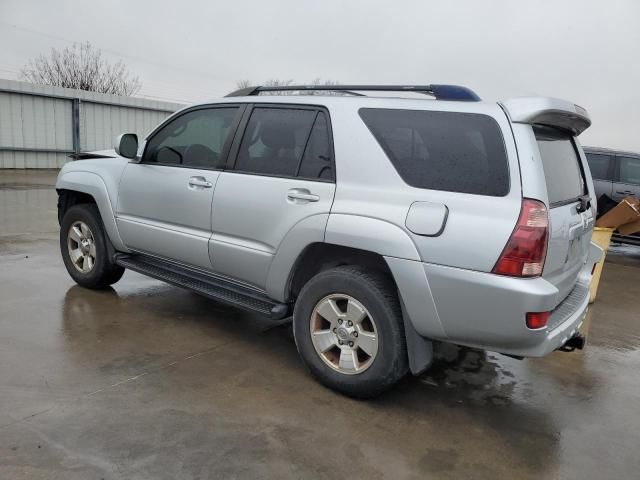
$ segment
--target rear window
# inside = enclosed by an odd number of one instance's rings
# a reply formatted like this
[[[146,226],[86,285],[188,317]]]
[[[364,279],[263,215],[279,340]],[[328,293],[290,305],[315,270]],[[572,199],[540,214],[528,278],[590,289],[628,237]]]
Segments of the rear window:
[[[570,134],[554,128],[536,126],[534,131],[542,161],[550,204],[567,203],[583,195],[586,191],[579,158],[573,138]]]
[[[361,117],[385,152],[404,181],[412,187],[493,196],[505,196],[509,190],[509,172],[503,138],[498,125],[491,117],[480,114],[411,110],[362,108],[359,112]]]

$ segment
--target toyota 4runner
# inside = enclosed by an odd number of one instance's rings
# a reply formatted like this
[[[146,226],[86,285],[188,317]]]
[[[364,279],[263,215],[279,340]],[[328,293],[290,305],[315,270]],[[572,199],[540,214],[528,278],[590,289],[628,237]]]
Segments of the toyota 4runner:
[[[587,310],[589,276],[602,251],[590,242],[596,202],[589,166],[576,137],[591,124],[586,111],[573,103],[545,97],[514,98],[498,103],[482,102],[470,89],[449,85],[401,86],[339,86],[253,87],[237,91],[226,98],[181,109],[153,130],[139,146],[136,134],[120,135],[111,159],[95,154],[63,166],[57,181],[61,253],[68,272],[79,285],[99,289],[118,282],[126,268],[183,287],[217,300],[279,319],[293,315],[294,338],[301,358],[316,378],[331,388],[355,397],[375,396],[410,371],[417,374],[430,365],[435,340],[525,357],[543,356],[555,350],[581,348],[585,342],[579,330]],[[289,89],[294,95],[264,95]]]

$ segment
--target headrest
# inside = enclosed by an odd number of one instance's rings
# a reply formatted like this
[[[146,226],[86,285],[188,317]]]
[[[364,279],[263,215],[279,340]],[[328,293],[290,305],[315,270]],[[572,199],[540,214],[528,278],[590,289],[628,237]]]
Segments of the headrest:
[[[200,144],[191,144],[186,149],[183,156],[183,164],[188,165],[197,166],[208,165],[215,168],[218,165],[214,165],[216,156],[214,152],[207,146]]]
[[[295,135],[292,126],[285,123],[267,123],[262,126],[260,137],[263,144],[271,148],[282,148],[291,149],[295,147]]]

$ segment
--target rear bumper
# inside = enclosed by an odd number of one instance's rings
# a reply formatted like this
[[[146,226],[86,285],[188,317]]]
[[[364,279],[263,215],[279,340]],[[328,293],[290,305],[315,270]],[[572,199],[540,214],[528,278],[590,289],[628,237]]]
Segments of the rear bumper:
[[[548,326],[545,330],[545,337],[543,341],[537,345],[518,350],[518,352],[504,351],[500,353],[515,354],[528,357],[540,357],[545,356],[563,346],[571,338],[576,334],[584,321],[588,310],[589,290],[588,284],[578,283],[574,289],[570,294],[553,312],[550,318]]]
[[[429,338],[518,356],[537,357],[546,355],[559,348],[578,331],[586,315],[588,307],[588,287],[592,265],[582,268],[577,283],[569,295],[563,298],[555,286],[542,278],[524,279],[505,277],[492,274],[405,260],[388,260],[409,317],[418,333]],[[553,311],[546,328],[534,330],[528,329],[525,322],[526,312]]]

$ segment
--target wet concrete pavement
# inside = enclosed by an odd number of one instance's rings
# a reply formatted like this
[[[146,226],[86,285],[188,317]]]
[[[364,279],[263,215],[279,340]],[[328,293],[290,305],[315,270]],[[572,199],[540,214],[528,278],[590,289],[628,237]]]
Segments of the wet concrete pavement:
[[[598,301],[591,311],[588,349],[578,353],[555,353],[546,358],[520,361],[495,354],[454,347],[440,348],[437,363],[422,377],[405,379],[394,390],[373,401],[361,402],[342,397],[315,383],[298,360],[289,326],[230,308],[129,271],[110,291],[94,292],[73,285],[59,258],[55,209],[54,172],[4,173],[0,173],[0,479],[41,478],[79,479],[304,478],[394,478],[637,478],[640,470],[640,308],[640,250],[614,247],[604,270]]]

